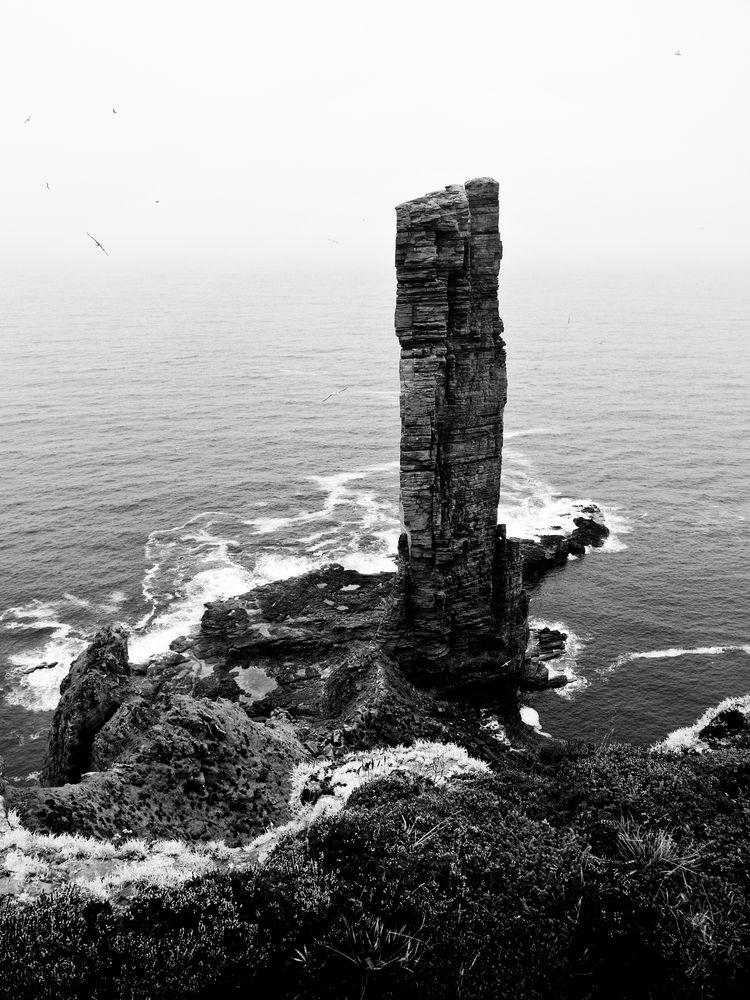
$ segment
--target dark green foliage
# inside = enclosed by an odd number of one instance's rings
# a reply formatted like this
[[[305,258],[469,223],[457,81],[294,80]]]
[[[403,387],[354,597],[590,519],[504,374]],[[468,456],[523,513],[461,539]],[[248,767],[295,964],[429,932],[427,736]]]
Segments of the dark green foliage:
[[[117,997],[148,1000],[153,997],[182,998],[207,997],[222,989],[232,996],[248,977],[247,970],[257,963],[256,928],[243,911],[242,884],[235,886],[229,878],[211,876],[167,893],[155,890],[147,890],[125,914],[115,915],[108,903],[97,903],[78,891],[68,890],[39,898],[34,904],[6,903],[0,911],[0,950],[3,972],[0,982],[0,995],[31,1000],[89,997],[104,1000]]]
[[[7,903],[0,908],[1,995],[18,1000],[89,997],[93,1000],[211,1000],[215,997],[386,1000],[511,998],[515,1000],[745,1000],[750,986],[750,881],[747,849],[750,842],[750,771],[744,754],[722,749],[704,757],[661,755],[630,747],[589,747],[580,744],[535,757],[513,754],[496,774],[456,779],[442,787],[399,773],[359,788],[342,813],[283,843],[261,870],[204,877],[173,891],[148,890],[121,913],[70,890],[26,904]]]

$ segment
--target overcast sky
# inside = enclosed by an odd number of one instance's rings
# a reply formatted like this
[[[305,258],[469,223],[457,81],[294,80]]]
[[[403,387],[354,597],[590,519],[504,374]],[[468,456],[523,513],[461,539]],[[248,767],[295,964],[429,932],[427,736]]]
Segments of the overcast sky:
[[[442,186],[486,174],[501,181],[501,235],[514,260],[621,266],[635,260],[707,265],[750,264],[750,130],[748,126],[750,15],[749,0],[532,0],[443,2],[439,0],[293,0],[257,3],[252,0],[5,0],[0,28],[1,232],[0,266],[6,270],[123,268],[392,267],[395,204]],[[108,260],[84,234],[88,229],[109,250]]]

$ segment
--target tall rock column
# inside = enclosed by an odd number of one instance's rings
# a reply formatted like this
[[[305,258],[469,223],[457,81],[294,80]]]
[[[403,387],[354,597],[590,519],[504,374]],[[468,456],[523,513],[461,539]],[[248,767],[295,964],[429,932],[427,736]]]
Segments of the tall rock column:
[[[505,353],[497,294],[502,247],[498,230],[498,183],[481,177],[397,206],[396,268],[398,285],[395,324],[401,347],[401,507],[405,535],[400,542],[402,617],[397,656],[435,671],[479,654],[498,659],[504,655],[510,624],[495,581],[507,592],[504,537],[497,553],[496,534],[501,468],[503,413],[507,390]]]

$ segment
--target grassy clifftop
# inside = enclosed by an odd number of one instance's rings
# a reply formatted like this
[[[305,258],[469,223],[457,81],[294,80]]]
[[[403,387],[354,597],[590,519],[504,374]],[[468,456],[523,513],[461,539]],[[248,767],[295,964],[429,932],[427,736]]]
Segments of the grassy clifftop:
[[[198,876],[173,889],[150,887],[120,909],[69,888],[26,903],[6,901],[0,912],[0,951],[3,955],[2,995],[21,997],[281,997],[538,998],[745,997],[750,978],[750,874],[746,860],[750,829],[750,754],[741,739],[702,755],[660,753],[627,746],[552,746],[537,756],[509,753],[493,773],[465,773],[443,783],[399,770],[355,789],[343,809],[285,837],[263,867]]]

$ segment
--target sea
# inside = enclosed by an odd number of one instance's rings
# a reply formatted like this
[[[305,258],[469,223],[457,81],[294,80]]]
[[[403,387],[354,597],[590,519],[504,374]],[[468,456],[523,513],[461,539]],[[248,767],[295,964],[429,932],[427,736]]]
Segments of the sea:
[[[9,778],[34,781],[41,766],[60,681],[94,632],[107,623],[123,623],[129,631],[131,661],[140,663],[198,625],[205,604],[333,561],[364,572],[392,570],[398,533],[399,349],[393,328],[394,272],[121,273],[102,257],[102,274],[25,276],[4,282],[0,294],[2,373],[0,410],[0,750]],[[711,704],[750,692],[750,493],[750,287],[741,274],[705,271],[526,268],[503,263],[499,293],[508,355],[509,387],[499,515],[511,534],[528,536],[571,525],[576,503],[599,503],[612,532],[606,544],[550,573],[531,597],[532,625],[558,627],[568,634],[566,655],[554,664],[571,678],[566,688],[523,696],[524,720],[554,737],[650,744],[697,719]]]

